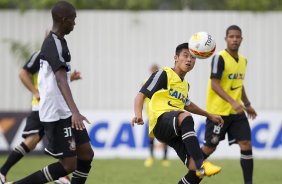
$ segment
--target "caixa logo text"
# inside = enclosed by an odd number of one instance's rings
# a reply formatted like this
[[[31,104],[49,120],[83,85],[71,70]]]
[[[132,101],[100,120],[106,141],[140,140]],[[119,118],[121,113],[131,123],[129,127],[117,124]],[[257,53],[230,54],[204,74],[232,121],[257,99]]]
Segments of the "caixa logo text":
[[[123,146],[130,148],[146,148],[148,145],[148,126],[137,126],[132,129],[130,121],[125,121],[118,124],[118,126],[113,126],[113,123],[105,121],[94,122],[92,127],[90,127],[89,132],[91,143],[94,148],[117,148]],[[252,127],[252,143],[254,148],[258,149],[262,149],[266,148],[271,149],[276,149],[282,146],[282,122],[280,128],[273,130],[273,127],[271,130],[271,124],[268,122],[256,122]],[[205,122],[203,121],[196,124],[196,128],[197,136],[201,145],[203,142],[204,135],[205,129]],[[138,135],[134,129],[138,129],[139,132]],[[99,136],[103,134],[105,136]]]

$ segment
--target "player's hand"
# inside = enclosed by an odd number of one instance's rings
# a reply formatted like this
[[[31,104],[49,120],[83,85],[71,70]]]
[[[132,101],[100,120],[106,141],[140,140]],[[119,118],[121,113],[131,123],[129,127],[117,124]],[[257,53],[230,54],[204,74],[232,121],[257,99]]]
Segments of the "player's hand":
[[[137,117],[135,116],[132,120],[131,125],[132,123],[132,127],[134,127],[135,122],[137,125],[143,125],[144,123],[143,119],[141,118],[143,117]]]
[[[248,118],[252,119],[252,120],[256,118],[257,114],[255,110],[254,110],[252,106],[247,106],[249,107],[245,107],[246,113],[247,111]]]
[[[72,128],[75,128],[77,130],[81,130],[85,129],[85,126],[83,121],[86,121],[89,125],[90,123],[87,118],[82,115],[78,112],[76,112],[72,114],[72,120],[71,118],[72,124]]]
[[[212,114],[209,114],[209,116],[207,118],[211,120],[212,122],[216,123],[221,127],[223,127],[224,123],[224,121],[221,116]]]
[[[71,81],[78,80],[82,79],[81,74],[79,71],[76,70],[75,69],[71,75]]]
[[[235,101],[231,103],[232,108],[237,112],[237,114],[243,113],[244,111],[244,106],[240,103],[236,101]]]
[[[39,101],[40,100],[40,96],[38,91],[32,95]]]

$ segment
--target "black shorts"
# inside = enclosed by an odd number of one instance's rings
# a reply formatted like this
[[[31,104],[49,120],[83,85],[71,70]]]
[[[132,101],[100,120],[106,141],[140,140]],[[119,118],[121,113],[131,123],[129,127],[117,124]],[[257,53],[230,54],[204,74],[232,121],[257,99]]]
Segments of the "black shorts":
[[[190,155],[188,154],[182,139],[180,128],[178,125],[178,115],[184,111],[169,111],[171,112],[166,112],[159,117],[156,125],[153,130],[153,132],[156,138],[161,142],[165,143],[174,149],[179,157],[186,166],[188,166]]]
[[[45,149],[45,152],[50,155],[56,158],[58,158],[71,157],[76,156],[76,147],[82,144],[89,142],[90,140],[86,129],[80,130],[78,130],[71,128],[71,117],[68,117],[70,118],[60,120],[55,122],[43,122],[46,138],[47,136],[47,145]]]
[[[22,134],[22,137],[25,138],[31,135],[35,134],[39,134],[41,140],[42,136],[43,138],[44,133],[44,129],[43,125],[40,120],[39,117],[39,112],[37,111],[32,111],[28,117],[27,116],[26,124],[24,130]]]
[[[222,117],[224,121],[224,125],[222,128],[220,127],[215,123],[208,119],[206,121],[205,142],[204,145],[211,147],[216,147],[219,143],[220,141],[225,139],[225,135],[227,132],[228,136],[229,145],[234,144],[232,143],[237,143],[238,141],[247,140],[251,141],[251,131],[249,123],[245,113],[241,114],[237,114],[226,116],[222,116]]]

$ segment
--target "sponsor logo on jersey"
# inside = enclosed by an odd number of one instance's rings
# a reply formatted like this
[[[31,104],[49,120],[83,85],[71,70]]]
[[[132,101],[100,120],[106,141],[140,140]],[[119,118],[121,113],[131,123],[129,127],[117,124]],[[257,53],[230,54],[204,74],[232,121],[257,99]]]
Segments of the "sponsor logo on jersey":
[[[176,106],[172,104],[171,105],[171,101],[168,101],[168,105],[172,107],[178,108],[180,108]]]
[[[171,96],[182,101],[182,102],[184,105],[187,101],[187,96],[184,95],[180,92],[172,88],[170,88],[169,92],[170,96]]]
[[[239,86],[235,87],[231,86],[230,88],[231,90],[235,90],[241,88],[243,86]]]
[[[245,75],[244,73],[232,73],[228,75],[228,79],[233,80],[239,79],[243,80]]]

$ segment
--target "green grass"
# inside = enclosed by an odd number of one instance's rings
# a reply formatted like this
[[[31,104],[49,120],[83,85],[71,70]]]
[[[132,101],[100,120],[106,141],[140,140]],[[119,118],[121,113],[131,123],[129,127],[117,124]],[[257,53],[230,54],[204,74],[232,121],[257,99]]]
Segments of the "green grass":
[[[109,159],[107,160],[94,160],[92,169],[87,182],[89,184],[159,184],[169,184],[178,183],[179,179],[187,172],[185,168],[179,160],[171,160],[171,166],[167,168],[162,167],[160,161],[156,161],[152,168],[145,168],[143,165],[143,160],[119,159]],[[241,167],[240,166],[239,160],[212,160],[212,162],[223,167],[223,169],[221,173],[215,176],[208,178],[206,178],[200,183],[205,184],[241,184],[243,183]],[[281,172],[282,160],[255,160],[254,177],[254,184],[281,184],[282,180]],[[23,177],[41,168],[50,163],[54,162],[55,160],[46,156],[27,156],[18,163],[18,164],[11,169],[7,179],[15,180]],[[7,156],[0,156],[0,165],[2,165]]]

